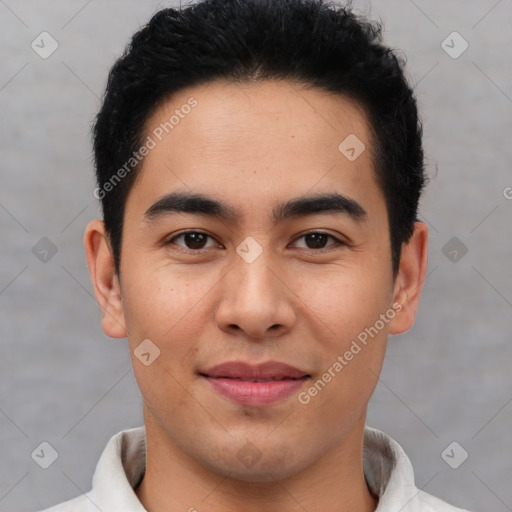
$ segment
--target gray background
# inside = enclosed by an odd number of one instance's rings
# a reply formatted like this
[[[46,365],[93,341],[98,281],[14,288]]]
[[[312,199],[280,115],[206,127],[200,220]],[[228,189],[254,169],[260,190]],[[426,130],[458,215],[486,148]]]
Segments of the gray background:
[[[174,4],[148,1],[0,1],[0,61],[1,155],[0,220],[2,232],[0,279],[1,342],[0,363],[0,509],[8,511],[26,511],[46,507],[89,490],[95,465],[108,439],[119,430],[142,425],[141,399],[133,376],[126,341],[107,338],[100,328],[100,313],[94,299],[82,243],[86,222],[100,215],[99,205],[92,195],[94,187],[89,131],[109,69],[134,31],[158,8]],[[512,402],[512,271],[512,203],[503,192],[512,186],[512,129],[512,2],[508,0],[449,1],[395,0],[384,2],[355,1],[356,9],[384,22],[386,42],[407,55],[409,78],[417,93],[425,131],[424,143],[431,183],[422,202],[422,217],[430,226],[429,272],[416,324],[409,333],[391,338],[381,381],[370,404],[368,423],[397,439],[413,462],[418,487],[458,506],[483,511],[512,511]],[[35,463],[30,454],[44,440],[58,451],[58,459],[45,471]],[[43,31],[49,32],[60,46],[48,59],[42,59],[29,45]],[[451,442],[457,441],[470,455],[458,469],[451,469],[440,455]],[[469,43],[469,48],[455,60],[442,49],[441,42],[455,30]],[[42,237],[48,237],[59,251],[44,264],[31,250]],[[454,237],[458,261],[445,245]],[[456,447],[454,460],[463,452]]]

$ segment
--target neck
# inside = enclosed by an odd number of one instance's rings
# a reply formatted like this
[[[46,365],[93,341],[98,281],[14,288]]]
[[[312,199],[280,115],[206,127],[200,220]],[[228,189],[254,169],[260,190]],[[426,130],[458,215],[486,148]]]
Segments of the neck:
[[[135,491],[144,508],[151,512],[199,511],[220,512],[239,510],[250,512],[302,512],[306,510],[322,510],[374,512],[379,501],[369,491],[364,477],[362,453],[365,417],[361,418],[338,444],[328,449],[316,462],[305,469],[283,479],[268,478],[264,481],[243,481],[215,471],[194,459],[179,448],[145,408],[144,413],[146,429],[146,470],[143,480]]]

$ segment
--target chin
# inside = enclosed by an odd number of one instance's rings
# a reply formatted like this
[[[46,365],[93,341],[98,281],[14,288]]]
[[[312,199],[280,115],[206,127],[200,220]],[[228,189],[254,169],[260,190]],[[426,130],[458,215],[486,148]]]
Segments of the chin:
[[[276,457],[276,453],[272,451],[273,456],[266,458],[263,453],[259,458],[257,454],[252,461],[249,458],[245,464],[242,456],[227,460],[217,458],[212,461],[202,461],[210,470],[228,478],[232,480],[249,483],[274,483],[278,481],[284,480],[297,474],[304,468],[295,461],[283,460],[282,454]]]
[[[262,484],[270,483],[271,484],[277,481],[281,481],[293,476],[300,470],[287,467],[277,467],[274,465],[270,464],[268,469],[260,467],[249,468],[233,467],[222,473],[231,480],[247,483]]]

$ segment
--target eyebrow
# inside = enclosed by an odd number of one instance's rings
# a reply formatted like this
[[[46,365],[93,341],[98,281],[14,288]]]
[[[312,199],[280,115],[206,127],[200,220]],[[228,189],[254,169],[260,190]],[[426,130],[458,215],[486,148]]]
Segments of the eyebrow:
[[[323,193],[313,195],[297,197],[283,203],[274,208],[272,214],[272,219],[275,224],[291,218],[320,214],[340,214],[360,223],[366,219],[367,213],[361,205],[353,199],[338,193]],[[162,197],[153,204],[144,214],[144,222],[150,223],[170,214],[177,213],[182,213],[204,215],[222,220],[235,222],[241,219],[240,213],[227,203],[199,193],[179,192],[172,192]]]

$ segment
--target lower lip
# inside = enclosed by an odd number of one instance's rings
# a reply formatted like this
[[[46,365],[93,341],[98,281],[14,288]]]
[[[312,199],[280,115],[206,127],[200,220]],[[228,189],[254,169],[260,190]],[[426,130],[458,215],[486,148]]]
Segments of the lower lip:
[[[308,378],[281,380],[262,382],[253,382],[227,378],[220,378],[204,377],[209,381],[216,391],[238,403],[244,405],[258,406],[267,405],[287,397],[298,391],[303,385]]]

